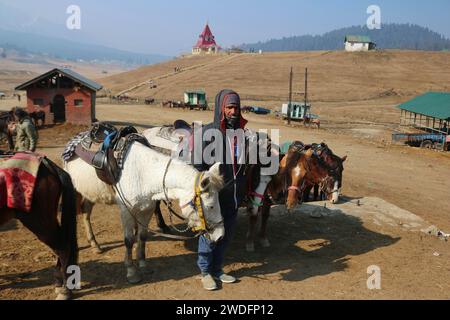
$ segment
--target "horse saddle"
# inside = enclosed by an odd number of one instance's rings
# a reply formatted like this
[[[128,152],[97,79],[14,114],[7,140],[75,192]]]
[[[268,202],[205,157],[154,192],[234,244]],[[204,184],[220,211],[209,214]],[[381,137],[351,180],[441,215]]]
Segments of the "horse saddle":
[[[295,141],[291,144],[290,149],[293,151],[299,152],[304,150],[305,148],[305,146],[303,142],[299,141]]]
[[[111,125],[106,123],[96,123],[88,134],[82,140],[80,144],[76,147],[75,152],[81,159],[95,168],[98,178],[109,185],[115,185],[119,180],[125,154],[130,142],[138,140],[137,130],[131,126],[118,129]]]
[[[171,141],[175,143],[179,143],[184,138],[189,138],[192,134],[193,129],[192,128],[186,121],[182,120],[176,120],[172,126],[167,126],[161,127],[160,131],[158,132],[157,136],[163,139]]]
[[[172,152],[176,149],[180,152],[179,155],[182,158],[189,155],[183,155],[183,150],[184,142],[187,141],[189,148],[189,152],[191,152],[193,148],[193,129],[186,121],[182,120],[176,120],[173,125],[161,127],[155,134],[156,139],[151,139],[150,144],[151,142],[152,147],[158,149],[158,151],[164,154],[168,155],[172,155]]]

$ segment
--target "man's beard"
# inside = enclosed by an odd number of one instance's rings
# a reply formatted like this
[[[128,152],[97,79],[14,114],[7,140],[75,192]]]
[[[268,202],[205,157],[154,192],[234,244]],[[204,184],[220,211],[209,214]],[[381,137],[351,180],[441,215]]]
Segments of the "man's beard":
[[[227,129],[239,129],[240,127],[240,116],[231,116],[233,117],[226,118],[226,125]]]

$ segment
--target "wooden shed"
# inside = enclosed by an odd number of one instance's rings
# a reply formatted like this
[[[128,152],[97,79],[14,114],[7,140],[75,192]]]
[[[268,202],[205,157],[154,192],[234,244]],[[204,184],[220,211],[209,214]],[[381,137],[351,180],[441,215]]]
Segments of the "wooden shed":
[[[69,69],[64,69],[56,68],[52,70],[16,87],[16,90],[26,90],[27,94],[27,112],[45,111],[46,115],[46,124],[66,122],[74,124],[85,124],[90,125],[96,117],[95,112],[96,92],[102,89],[101,85]]]

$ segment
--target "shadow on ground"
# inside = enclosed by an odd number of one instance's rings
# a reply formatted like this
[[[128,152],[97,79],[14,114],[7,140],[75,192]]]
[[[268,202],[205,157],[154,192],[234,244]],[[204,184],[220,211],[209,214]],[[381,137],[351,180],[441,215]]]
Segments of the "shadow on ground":
[[[382,247],[390,246],[396,243],[399,239],[366,229],[359,218],[341,214],[320,219],[316,219],[300,214],[272,216],[269,222],[269,236],[272,246],[268,248],[262,248],[257,245],[255,253],[246,253],[245,248],[245,237],[247,229],[247,219],[245,215],[240,215],[238,219],[239,223],[232,243],[226,255],[226,265],[235,264],[244,266],[234,271],[234,275],[240,278],[247,277],[264,278],[265,275],[278,273],[283,281],[302,281],[309,278],[326,275],[345,270],[349,259],[353,256],[362,255]],[[169,280],[180,280],[196,276],[199,272],[196,265],[196,256],[197,239],[184,241],[185,246],[190,252],[181,255],[156,257],[147,259],[149,268],[144,271],[142,285],[161,282]],[[111,262],[96,260],[81,263],[83,290],[76,295],[81,296],[108,291],[133,287],[125,280],[125,269],[122,262]],[[0,290],[7,288],[13,288],[30,289],[48,285],[53,283],[53,266],[30,273],[11,274],[1,277]],[[119,242],[104,244],[108,250],[121,246]],[[148,246],[155,245],[159,239],[155,239]]]

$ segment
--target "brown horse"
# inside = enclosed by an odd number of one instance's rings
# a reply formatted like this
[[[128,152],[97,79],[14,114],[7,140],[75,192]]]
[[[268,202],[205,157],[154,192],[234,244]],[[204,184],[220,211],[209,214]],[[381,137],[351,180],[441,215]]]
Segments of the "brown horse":
[[[331,194],[327,194],[326,190],[323,189],[324,185],[319,185],[317,184],[313,186],[309,185],[305,189],[303,201],[307,202],[309,199],[311,191],[314,187],[314,194],[313,201],[324,200],[329,200],[335,203],[339,201],[339,194],[342,187],[342,183],[344,167],[343,164],[347,159],[347,155],[341,158],[333,153],[333,151],[324,143],[319,144],[313,144],[312,148],[315,154],[323,160],[328,167],[329,173],[335,177],[335,181],[338,181],[337,185],[333,191],[339,191],[338,193],[334,192]]]
[[[67,282],[68,276],[67,271],[69,266],[76,266],[78,258],[76,211],[75,191],[70,176],[59,167],[48,159],[44,158],[40,166],[36,180],[34,193],[32,201],[31,211],[27,213],[5,207],[0,209],[0,226],[15,218],[19,220],[44,243],[51,248],[57,257],[57,263],[54,275],[56,288],[55,292],[58,294],[57,299],[69,299],[71,295],[71,291],[67,286]],[[61,224],[59,224],[57,216],[58,214],[59,200],[62,195],[62,207]]]
[[[318,130],[320,130],[321,124],[321,123],[320,119],[316,118],[305,117],[304,122],[303,122],[305,127],[307,127],[316,126]]]
[[[41,121],[40,126],[44,126],[45,125],[45,121],[46,115],[44,111],[36,111],[29,114],[30,118],[32,119],[35,126],[37,129],[39,126],[39,121]]]
[[[336,168],[330,166],[319,156],[312,146],[305,146],[300,142],[294,142],[291,146],[287,154],[281,158],[279,172],[273,178],[267,189],[264,203],[261,209],[261,215],[262,221],[259,236],[262,247],[269,247],[270,243],[267,237],[267,222],[270,215],[271,202],[276,202],[285,197],[287,210],[290,211],[296,207],[298,203],[302,201],[305,191],[311,186],[319,185],[321,190],[330,197],[331,201],[333,196],[338,191],[337,186],[339,186],[339,177],[336,173]],[[254,242],[257,217],[251,216],[247,236],[247,251],[251,252],[254,251]]]
[[[13,134],[14,128],[13,130],[14,124],[14,120],[13,113],[11,112],[5,112],[0,115],[0,135],[6,136],[8,143],[9,150],[13,150],[14,148]]]

